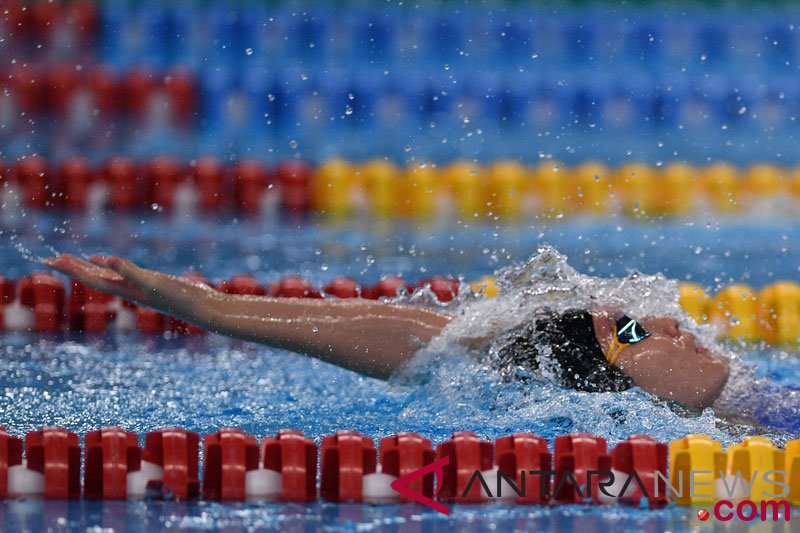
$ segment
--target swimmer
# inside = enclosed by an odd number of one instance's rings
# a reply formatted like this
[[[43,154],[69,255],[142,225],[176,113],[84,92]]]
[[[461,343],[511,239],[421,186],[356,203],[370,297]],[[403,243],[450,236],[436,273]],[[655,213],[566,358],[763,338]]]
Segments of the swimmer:
[[[305,354],[371,377],[386,379],[405,364],[452,321],[453,317],[425,307],[380,301],[356,299],[291,299],[225,294],[195,280],[146,270],[123,258],[94,256],[87,261],[65,254],[45,260],[45,264],[93,288],[176,317],[214,333]],[[561,385],[588,392],[622,391],[636,386],[660,398],[698,409],[724,403],[727,409],[741,391],[723,391],[733,370],[728,358],[700,346],[693,334],[682,330],[677,319],[670,317],[630,317],[620,310],[599,307],[556,314],[544,312],[535,322],[489,339],[471,339],[464,344],[490,352],[497,366],[534,373],[548,367]]]

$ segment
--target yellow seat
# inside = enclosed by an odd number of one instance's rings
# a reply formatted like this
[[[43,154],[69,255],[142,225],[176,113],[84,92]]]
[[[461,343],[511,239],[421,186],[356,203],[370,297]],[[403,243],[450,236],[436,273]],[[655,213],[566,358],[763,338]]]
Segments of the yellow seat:
[[[404,215],[414,220],[425,221],[432,219],[436,210],[439,191],[438,186],[438,169],[433,163],[412,163],[406,169],[403,176],[400,201]]]
[[[706,295],[700,285],[692,283],[681,283],[679,286],[679,302],[683,309],[698,323],[702,323],[707,322],[711,313],[712,303],[712,299]]]
[[[724,326],[723,337],[734,338],[749,341],[758,339],[758,318],[757,297],[752,288],[743,284],[736,284],[725,287],[714,296],[711,320]]]
[[[759,336],[764,340],[773,344],[779,344],[796,343],[800,335],[800,284],[788,281],[780,281],[763,288],[758,295],[758,318]]]
[[[741,183],[737,169],[733,166],[725,163],[716,163],[709,166],[702,170],[700,175],[703,186],[703,190],[709,205],[715,212],[724,213],[729,213],[737,211],[741,208],[739,201],[739,191],[741,187]]]
[[[639,163],[629,163],[619,167],[615,173],[615,190],[620,196],[624,212],[635,218],[650,218],[659,212],[659,196],[658,185],[655,173],[650,166]]]
[[[347,161],[336,158],[324,162],[317,170],[312,177],[312,206],[316,211],[325,216],[333,218],[344,218],[350,215],[352,210],[352,195],[355,182],[355,167]]]
[[[788,476],[787,482],[790,488],[789,493],[786,497],[794,506],[800,505],[800,439],[787,442],[785,446],[785,465]]]
[[[593,214],[607,214],[612,208],[611,195],[613,191],[613,184],[608,167],[598,162],[591,161],[576,166],[573,171],[574,180],[577,188],[577,209],[583,212]]]
[[[461,219],[467,221],[482,217],[487,210],[484,180],[480,166],[476,162],[462,161],[457,161],[444,167],[441,173],[441,177],[456,207]]]
[[[677,493],[672,495],[675,502],[680,505],[707,505],[715,502],[715,482],[725,470],[726,464],[726,457],[722,450],[721,444],[706,435],[698,434],[692,434],[680,439],[671,441],[669,445],[670,483]]]
[[[701,191],[696,169],[688,164],[680,162],[674,162],[665,166],[657,183],[658,191],[654,194],[658,200],[658,211],[662,214],[673,217],[688,215],[695,210]]]
[[[495,278],[492,276],[484,276],[478,280],[470,283],[470,286],[474,292],[483,291],[483,295],[487,297],[496,297],[498,294],[498,288],[495,282]]]
[[[763,163],[759,163],[749,167],[745,173],[744,181],[741,193],[741,200],[740,201],[745,208],[750,207],[756,200],[784,195],[788,192],[789,187],[789,183],[785,176],[785,169],[776,165]]]
[[[488,214],[503,222],[512,222],[520,218],[522,213],[523,197],[529,178],[527,169],[521,162],[510,160],[496,162],[487,168],[487,180],[488,184],[487,203]]]
[[[360,180],[363,185],[370,204],[371,209],[374,216],[381,219],[390,219],[398,215],[397,200],[400,190],[400,172],[394,163],[385,159],[374,159],[361,165],[359,170]]]
[[[738,473],[747,486],[752,481],[749,494],[744,494],[744,497],[756,501],[778,499],[784,488],[773,483],[785,483],[786,479],[782,474],[785,470],[785,452],[773,446],[768,438],[756,436],[747,436],[741,444],[729,446],[727,452],[727,473],[735,477]],[[770,471],[774,472],[765,479],[765,474]],[[733,488],[731,483],[728,488]]]
[[[560,218],[574,211],[576,191],[574,182],[570,173],[566,167],[557,161],[546,161],[536,166],[533,170],[530,185],[538,200],[540,213],[546,216],[554,218]]]

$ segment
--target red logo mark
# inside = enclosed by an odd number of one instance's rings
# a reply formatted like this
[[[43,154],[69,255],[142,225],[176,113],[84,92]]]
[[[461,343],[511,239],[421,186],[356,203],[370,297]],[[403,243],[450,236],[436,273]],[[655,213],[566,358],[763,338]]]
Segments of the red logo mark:
[[[450,511],[448,507],[439,502],[435,501],[435,497],[439,492],[443,483],[443,467],[449,465],[449,455],[444,457],[426,466],[416,470],[399,478],[391,483],[391,488],[403,496],[409,499],[417,502],[445,515],[449,516]],[[434,499],[429,498],[424,495],[409,488],[408,484],[431,472],[435,472],[436,476],[436,487],[433,495]]]
[[[702,521],[706,521],[710,517],[710,513],[706,510],[702,509],[697,512],[698,519]]]

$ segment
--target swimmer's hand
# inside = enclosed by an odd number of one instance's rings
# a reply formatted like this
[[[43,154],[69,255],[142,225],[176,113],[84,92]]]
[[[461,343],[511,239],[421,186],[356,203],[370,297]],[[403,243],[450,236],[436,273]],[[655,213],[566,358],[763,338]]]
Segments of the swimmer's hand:
[[[68,254],[62,254],[56,257],[45,259],[44,264],[94,289],[114,295],[131,302],[177,315],[185,313],[192,306],[192,302],[203,293],[213,289],[200,282],[179,276],[173,276],[142,268],[127,260],[114,256],[93,256],[87,261]]]

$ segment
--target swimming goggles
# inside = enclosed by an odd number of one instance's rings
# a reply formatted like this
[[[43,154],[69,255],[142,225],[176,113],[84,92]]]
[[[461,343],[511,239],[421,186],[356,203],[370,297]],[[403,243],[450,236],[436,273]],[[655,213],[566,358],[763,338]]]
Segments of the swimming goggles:
[[[610,365],[614,365],[621,352],[630,345],[640,342],[651,335],[640,323],[624,314],[623,316],[616,321],[616,327],[612,336],[611,343],[606,354],[606,359]]]

